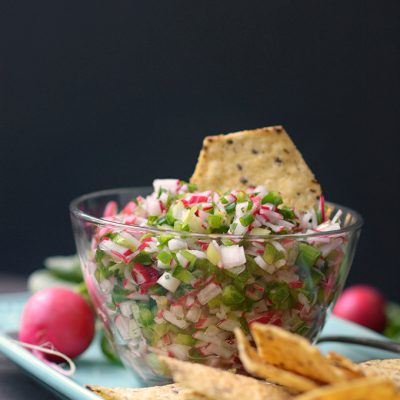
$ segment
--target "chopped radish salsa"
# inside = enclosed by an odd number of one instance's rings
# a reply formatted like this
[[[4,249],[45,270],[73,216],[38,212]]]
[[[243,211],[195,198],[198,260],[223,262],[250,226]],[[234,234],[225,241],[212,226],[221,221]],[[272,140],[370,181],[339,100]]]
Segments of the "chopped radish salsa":
[[[221,194],[213,191],[197,192],[195,185],[173,179],[154,181],[154,192],[145,198],[140,196],[119,207],[112,201],[104,209],[104,225],[98,227],[93,239],[94,275],[105,298],[107,312],[114,321],[119,338],[140,353],[150,349],[154,352],[188,360],[198,361],[215,366],[232,368],[239,367],[233,331],[239,327],[248,333],[248,327],[254,322],[277,325],[312,339],[317,335],[326,310],[339,286],[339,273],[347,240],[346,233],[331,232],[340,229],[340,211],[330,221],[322,197],[318,208],[301,211],[286,206],[280,193],[271,191],[262,186]],[[107,221],[122,223],[125,227],[107,226]],[[300,234],[314,234],[306,238]]]

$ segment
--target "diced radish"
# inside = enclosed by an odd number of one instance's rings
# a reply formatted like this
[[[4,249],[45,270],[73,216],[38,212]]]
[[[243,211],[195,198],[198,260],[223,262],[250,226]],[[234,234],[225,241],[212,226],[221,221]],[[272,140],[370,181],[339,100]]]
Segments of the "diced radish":
[[[254,302],[253,311],[258,314],[265,312],[266,310],[267,312],[267,307],[266,303],[264,299],[262,299],[255,303]]]
[[[135,202],[133,201],[129,201],[125,206],[122,211],[122,214],[130,214],[134,213],[135,210],[137,206]]]
[[[189,310],[186,315],[186,319],[190,321],[195,323],[199,321],[201,314],[201,309],[199,306],[193,305]]]
[[[197,331],[193,334],[193,338],[194,338],[198,340],[202,340],[202,341],[210,343],[214,343],[218,345],[222,345],[223,341],[223,339],[222,339],[217,336],[210,336],[201,331]]]
[[[249,203],[247,202],[244,202],[236,204],[235,213],[237,219],[238,219],[243,216],[248,212],[247,208]]]
[[[184,318],[184,311],[183,306],[179,305],[171,305],[170,310],[171,312],[179,318]]]
[[[175,292],[179,285],[180,285],[181,281],[172,276],[169,272],[165,272],[161,275],[157,281],[158,285],[159,284],[172,293]]]
[[[179,252],[177,252],[176,255],[177,259],[179,263],[183,268],[187,268],[190,264],[189,260],[188,260]]]
[[[262,314],[259,314],[253,317],[248,320],[248,324],[250,325],[253,323],[257,322],[262,324],[266,324],[269,323],[274,316],[275,315],[275,311],[268,311]]]
[[[161,215],[162,211],[159,200],[155,199],[148,199],[147,202],[147,211],[150,216],[157,216]]]
[[[168,352],[169,352],[176,358],[183,361],[187,361],[189,358],[189,351],[192,347],[180,344],[172,344],[168,346]]]
[[[174,251],[180,250],[183,249],[187,249],[187,242],[181,239],[172,239],[168,241],[168,246],[169,250]]]
[[[200,304],[204,305],[210,301],[210,300],[219,295],[222,291],[221,287],[216,284],[212,282],[205,287],[197,294],[197,298],[200,303]]]
[[[137,262],[133,264],[132,272],[132,276],[135,281],[138,285],[149,284],[153,285],[153,284],[157,283],[158,278],[158,274],[157,270],[149,266],[144,266]]]
[[[107,218],[112,217],[116,215],[118,211],[118,206],[116,202],[115,201],[111,201],[107,203],[104,210],[103,217]]]
[[[170,311],[166,310],[165,310],[163,314],[163,318],[167,321],[181,329],[185,329],[188,327],[189,323],[183,319],[178,318],[177,316]]]
[[[202,259],[206,259],[207,257],[205,253],[205,252],[197,250],[188,250],[188,252],[192,254],[198,258]]]
[[[122,302],[119,304],[119,308],[120,310],[122,315],[129,318],[132,314],[132,303],[129,301],[124,301],[126,302]]]
[[[208,346],[208,350],[210,353],[211,354],[215,354],[221,357],[226,358],[230,358],[235,352],[226,348],[221,345],[218,345],[213,343]]]
[[[205,331],[205,334],[209,336],[214,336],[218,335],[221,331],[214,325],[209,325]]]
[[[162,343],[165,345],[170,345],[171,343],[171,339],[169,334],[165,334],[162,338]]]
[[[224,319],[226,320],[219,321],[217,324],[218,328],[228,331],[233,332],[235,328],[240,328],[241,325],[240,324],[238,321],[230,319]]]
[[[117,315],[115,319],[115,325],[120,335],[123,340],[128,340],[130,339],[129,330],[129,318],[122,315]]]
[[[218,321],[219,320],[215,317],[207,317],[205,318],[200,318],[196,324],[195,323],[195,328],[199,329],[203,329],[216,324]]]
[[[180,180],[174,179],[155,179],[153,182],[154,191],[157,193],[162,188],[168,191],[172,194],[176,194],[178,189],[179,181]]]
[[[231,246],[220,246],[221,261],[224,268],[228,268],[227,269],[245,264],[246,260],[243,246],[233,245]]]

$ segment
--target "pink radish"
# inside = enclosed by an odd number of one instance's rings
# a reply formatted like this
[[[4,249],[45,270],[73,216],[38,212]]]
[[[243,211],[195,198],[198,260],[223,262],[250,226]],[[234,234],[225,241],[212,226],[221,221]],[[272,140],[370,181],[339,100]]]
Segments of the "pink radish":
[[[354,322],[379,332],[384,331],[386,319],[385,316],[385,300],[382,294],[375,288],[367,285],[356,285],[345,290],[339,298],[333,311],[334,314],[340,317]]]
[[[82,296],[69,289],[63,288],[47,288],[36,293],[31,297],[25,306],[22,317],[19,334],[19,341],[35,345],[49,345],[53,347],[58,351],[72,358],[76,357],[86,350],[92,341],[94,333],[94,316],[89,305]],[[54,356],[44,355],[44,357],[54,360]]]

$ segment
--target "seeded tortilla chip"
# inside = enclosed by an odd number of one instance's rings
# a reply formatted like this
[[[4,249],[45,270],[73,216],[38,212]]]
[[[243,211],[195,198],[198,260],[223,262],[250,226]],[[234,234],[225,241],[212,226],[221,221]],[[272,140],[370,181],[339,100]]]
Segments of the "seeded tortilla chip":
[[[280,385],[288,389],[292,392],[303,392],[319,387],[318,383],[302,376],[276,367],[263,361],[254,348],[250,344],[246,337],[241,330],[237,328],[235,331],[236,338],[238,343],[239,357],[248,373],[265,379],[270,382]]]
[[[325,386],[319,388],[295,397],[294,400],[400,400],[400,398],[396,393],[394,385],[388,380],[378,377],[364,377],[352,380]]]
[[[257,400],[286,400],[290,398],[285,390],[274,385],[262,382],[250,377],[239,375],[226,371],[194,363],[180,361],[175,359],[160,356],[159,358],[166,363],[172,375],[174,381],[195,391],[213,399],[224,400],[242,400],[246,399]]]
[[[222,192],[238,188],[244,188],[251,186],[264,185],[268,190],[281,192],[285,203],[301,210],[314,206],[321,193],[321,188],[314,175],[305,162],[300,153],[282,126],[275,126],[259,129],[242,131],[225,135],[210,136],[205,138],[191,182],[197,183],[199,190],[214,190]]]
[[[333,383],[348,379],[348,375],[340,369],[334,366],[320,353],[319,349],[311,345],[309,341],[298,335],[290,333],[281,328],[271,325],[266,325],[254,323],[250,328],[257,346],[257,350],[260,357],[266,362],[278,367],[298,374],[323,383]]]
[[[346,357],[338,353],[331,351],[326,356],[326,357],[331,363],[333,365],[343,370],[344,372],[349,374],[349,378],[356,377],[360,377],[365,376],[365,374],[359,364],[356,364]]]
[[[393,381],[396,386],[398,391],[400,392],[400,359],[386,359],[382,360],[372,360],[358,364],[364,372],[368,374],[373,374],[379,376],[386,377]]]
[[[207,398],[188,389],[176,384],[170,384],[170,385],[150,387],[146,388],[113,388],[91,385],[86,386],[89,390],[102,397],[106,400],[207,400]]]

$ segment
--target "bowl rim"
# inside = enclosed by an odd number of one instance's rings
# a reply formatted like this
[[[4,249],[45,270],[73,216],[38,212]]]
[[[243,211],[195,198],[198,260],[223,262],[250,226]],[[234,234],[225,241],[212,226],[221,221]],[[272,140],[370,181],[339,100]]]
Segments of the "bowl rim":
[[[350,232],[356,232],[362,228],[364,221],[360,213],[351,208],[333,202],[325,201],[325,204],[338,208],[347,213],[352,214],[356,220],[347,226],[340,229],[323,232],[306,233],[250,235],[252,234],[239,235],[212,233],[213,234],[177,231],[173,229],[164,229],[133,224],[126,224],[95,217],[79,209],[78,205],[84,201],[103,196],[117,194],[123,192],[140,191],[147,192],[152,189],[151,186],[139,186],[137,187],[126,187],[102,190],[85,194],[75,198],[70,203],[69,208],[71,215],[78,219],[82,219],[97,225],[107,225],[122,229],[137,229],[148,233],[165,234],[172,234],[176,236],[181,236],[202,239],[220,239],[248,240],[267,239],[271,240],[276,239],[294,238],[299,239],[323,236],[332,236]]]

